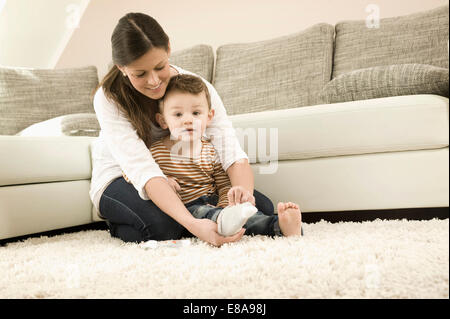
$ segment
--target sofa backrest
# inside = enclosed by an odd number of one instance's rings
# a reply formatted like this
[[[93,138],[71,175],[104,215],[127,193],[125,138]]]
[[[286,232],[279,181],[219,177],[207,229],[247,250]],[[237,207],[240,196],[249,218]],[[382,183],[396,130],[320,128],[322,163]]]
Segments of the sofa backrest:
[[[97,69],[93,66],[80,68],[47,70],[43,69],[9,68],[0,67],[0,135],[13,135],[33,124],[63,115],[77,113],[94,113],[91,95],[98,83]]]
[[[177,51],[172,53],[170,57],[170,63],[180,67],[184,69],[194,73],[202,77],[211,83],[213,77],[214,57],[214,53],[212,47],[208,45],[197,45],[190,48],[185,49]]]
[[[449,27],[449,6],[447,5],[435,9],[404,16],[380,19],[378,28],[368,28],[365,20],[355,21],[345,21],[336,23],[335,48],[332,79],[351,71],[373,67],[414,63],[449,68],[448,51]]]
[[[449,5],[432,10],[399,17],[380,19],[379,28],[367,28],[365,20],[339,22],[335,26],[321,23],[297,33],[269,40],[250,43],[229,44],[218,47],[214,71],[214,54],[211,46],[199,45],[172,53],[169,62],[199,75],[214,85],[222,99],[229,115],[300,107],[324,103],[319,95],[330,80],[356,70],[362,70],[382,66],[413,64],[430,65],[448,69]],[[0,68],[0,135],[12,135],[35,123],[41,122],[67,114],[94,113],[91,98],[92,91],[98,84],[97,69],[93,66],[81,68],[48,70],[17,68]],[[338,97],[345,96],[338,91]]]
[[[320,23],[298,33],[260,42],[222,45],[217,50],[215,73],[213,84],[222,99],[228,114],[237,114],[290,108],[318,104],[317,95],[331,77],[334,29],[332,25]]]

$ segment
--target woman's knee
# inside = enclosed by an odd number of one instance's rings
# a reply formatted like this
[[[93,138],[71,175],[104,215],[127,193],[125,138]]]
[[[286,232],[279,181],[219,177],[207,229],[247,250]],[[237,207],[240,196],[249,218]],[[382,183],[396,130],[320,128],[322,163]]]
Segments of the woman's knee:
[[[119,188],[112,192],[107,189],[110,192],[105,191],[102,196],[100,202],[100,211],[110,225],[110,231],[112,236],[120,238],[125,241],[167,240],[172,239],[180,239],[185,229],[172,218],[161,210],[150,200],[143,200],[136,194],[126,194],[128,190],[123,191],[122,185],[122,193]]]
[[[165,240],[173,240],[180,239],[185,231],[185,228],[168,215],[158,209],[159,210],[150,210],[148,213],[149,217],[143,220],[139,223],[135,223],[131,225],[116,225],[117,229],[116,233],[121,238],[132,238],[136,242],[135,238],[140,239],[137,241],[158,240],[158,241]]]
[[[114,223],[108,220],[107,221],[111,236],[118,238],[126,242],[141,242],[151,240],[174,240],[182,238],[186,231],[184,227],[168,216],[168,218],[159,218],[156,222],[149,224],[122,224]]]
[[[130,225],[124,224],[114,224],[107,221],[107,222],[109,229],[110,235],[113,237],[118,238],[125,242],[130,242],[139,243],[145,241],[147,237],[145,233],[141,231]]]
[[[161,211],[161,215],[157,218],[154,218],[154,222],[146,227],[146,229],[148,236],[148,240],[174,240],[182,238],[184,231],[185,233],[185,228],[168,215]]]

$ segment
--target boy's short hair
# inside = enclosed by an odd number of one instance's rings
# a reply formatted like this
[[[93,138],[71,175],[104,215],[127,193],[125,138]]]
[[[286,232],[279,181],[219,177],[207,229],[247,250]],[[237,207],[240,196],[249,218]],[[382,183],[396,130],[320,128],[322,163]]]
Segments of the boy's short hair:
[[[204,91],[207,100],[209,111],[211,108],[211,100],[208,88],[204,82],[200,77],[187,74],[179,74],[174,76],[170,79],[164,95],[159,101],[160,109],[163,110],[163,102],[168,93],[175,91],[194,94],[197,95]]]

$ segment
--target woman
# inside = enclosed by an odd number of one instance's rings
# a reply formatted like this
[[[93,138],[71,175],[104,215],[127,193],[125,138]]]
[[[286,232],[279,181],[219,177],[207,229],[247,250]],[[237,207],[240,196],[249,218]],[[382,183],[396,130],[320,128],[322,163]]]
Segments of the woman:
[[[171,182],[162,172],[151,156],[149,147],[162,131],[154,125],[158,99],[164,95],[169,79],[180,73],[191,73],[169,64],[170,48],[169,39],[157,21],[147,15],[140,13],[129,13],[120,19],[112,34],[112,54],[114,65],[98,86],[94,99],[94,107],[101,129],[100,136],[92,145],[93,168],[90,193],[94,205],[102,218],[106,219],[111,235],[128,242],[176,239],[193,235],[215,246],[220,246],[225,243],[237,241],[243,236],[244,228],[234,236],[222,237],[217,233],[217,224],[207,219],[195,219],[181,202]],[[246,155],[241,148],[233,132],[231,123],[227,117],[222,101],[211,84],[205,81],[211,94],[212,106],[215,110],[214,128],[212,141],[219,154],[223,168],[227,172],[234,190],[228,194],[230,204],[249,201],[255,204],[259,210],[267,214],[273,214],[273,205],[269,199],[254,190],[253,174]],[[122,176],[122,170],[131,182],[127,183]]]

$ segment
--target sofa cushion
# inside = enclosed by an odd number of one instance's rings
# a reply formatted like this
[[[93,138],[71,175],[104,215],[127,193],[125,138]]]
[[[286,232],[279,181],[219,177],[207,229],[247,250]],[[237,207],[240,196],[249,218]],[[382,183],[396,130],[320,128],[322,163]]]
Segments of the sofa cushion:
[[[0,187],[0,239],[8,238],[80,225],[84,225],[92,222],[91,211],[92,203],[88,195],[90,186],[90,180],[79,180],[53,183],[39,183],[27,185],[18,185],[6,187]]]
[[[59,136],[55,137],[17,136],[10,136],[0,135],[0,186],[56,182],[82,180],[89,180],[91,177],[92,169],[90,151],[90,144],[97,138],[83,136],[75,137]]]
[[[170,63],[180,67],[186,70],[194,73],[202,77],[207,81],[212,82],[213,69],[214,65],[214,53],[212,47],[207,45],[197,45],[190,48],[185,49],[177,51],[172,53],[170,57]]]
[[[318,94],[330,79],[331,75],[334,28],[330,24],[318,24],[298,33],[269,40],[251,43],[224,45],[218,48],[217,55],[214,85],[222,99],[228,114],[234,114],[293,108],[303,106],[318,104]]]
[[[355,21],[344,21],[336,24],[335,51],[333,73],[332,77],[335,78],[350,71],[377,66],[414,63],[434,65],[439,67],[448,68],[449,9],[447,5],[431,10],[399,17],[385,18],[379,20],[379,28],[367,28],[365,20]]]
[[[79,113],[75,114],[71,114],[65,115],[31,125],[15,135],[22,136],[90,136],[97,137],[100,131],[100,127],[95,113]]]
[[[341,75],[329,82],[324,88],[319,97],[323,103],[333,103],[378,98],[392,96],[423,94],[434,94],[449,97],[449,69],[419,64],[404,64],[402,65],[380,66],[352,71]]]
[[[248,155],[251,163],[262,163],[272,160],[292,160],[325,157],[414,150],[433,149],[448,147],[449,141],[449,123],[448,119],[449,105],[449,98],[433,95],[409,95],[331,104],[326,104],[283,110],[234,115],[230,117],[241,145]]]
[[[0,135],[12,135],[33,124],[66,114],[77,113],[94,113],[91,96],[98,83],[97,69],[93,66],[79,68],[65,69],[36,69],[14,68],[0,68]]]

